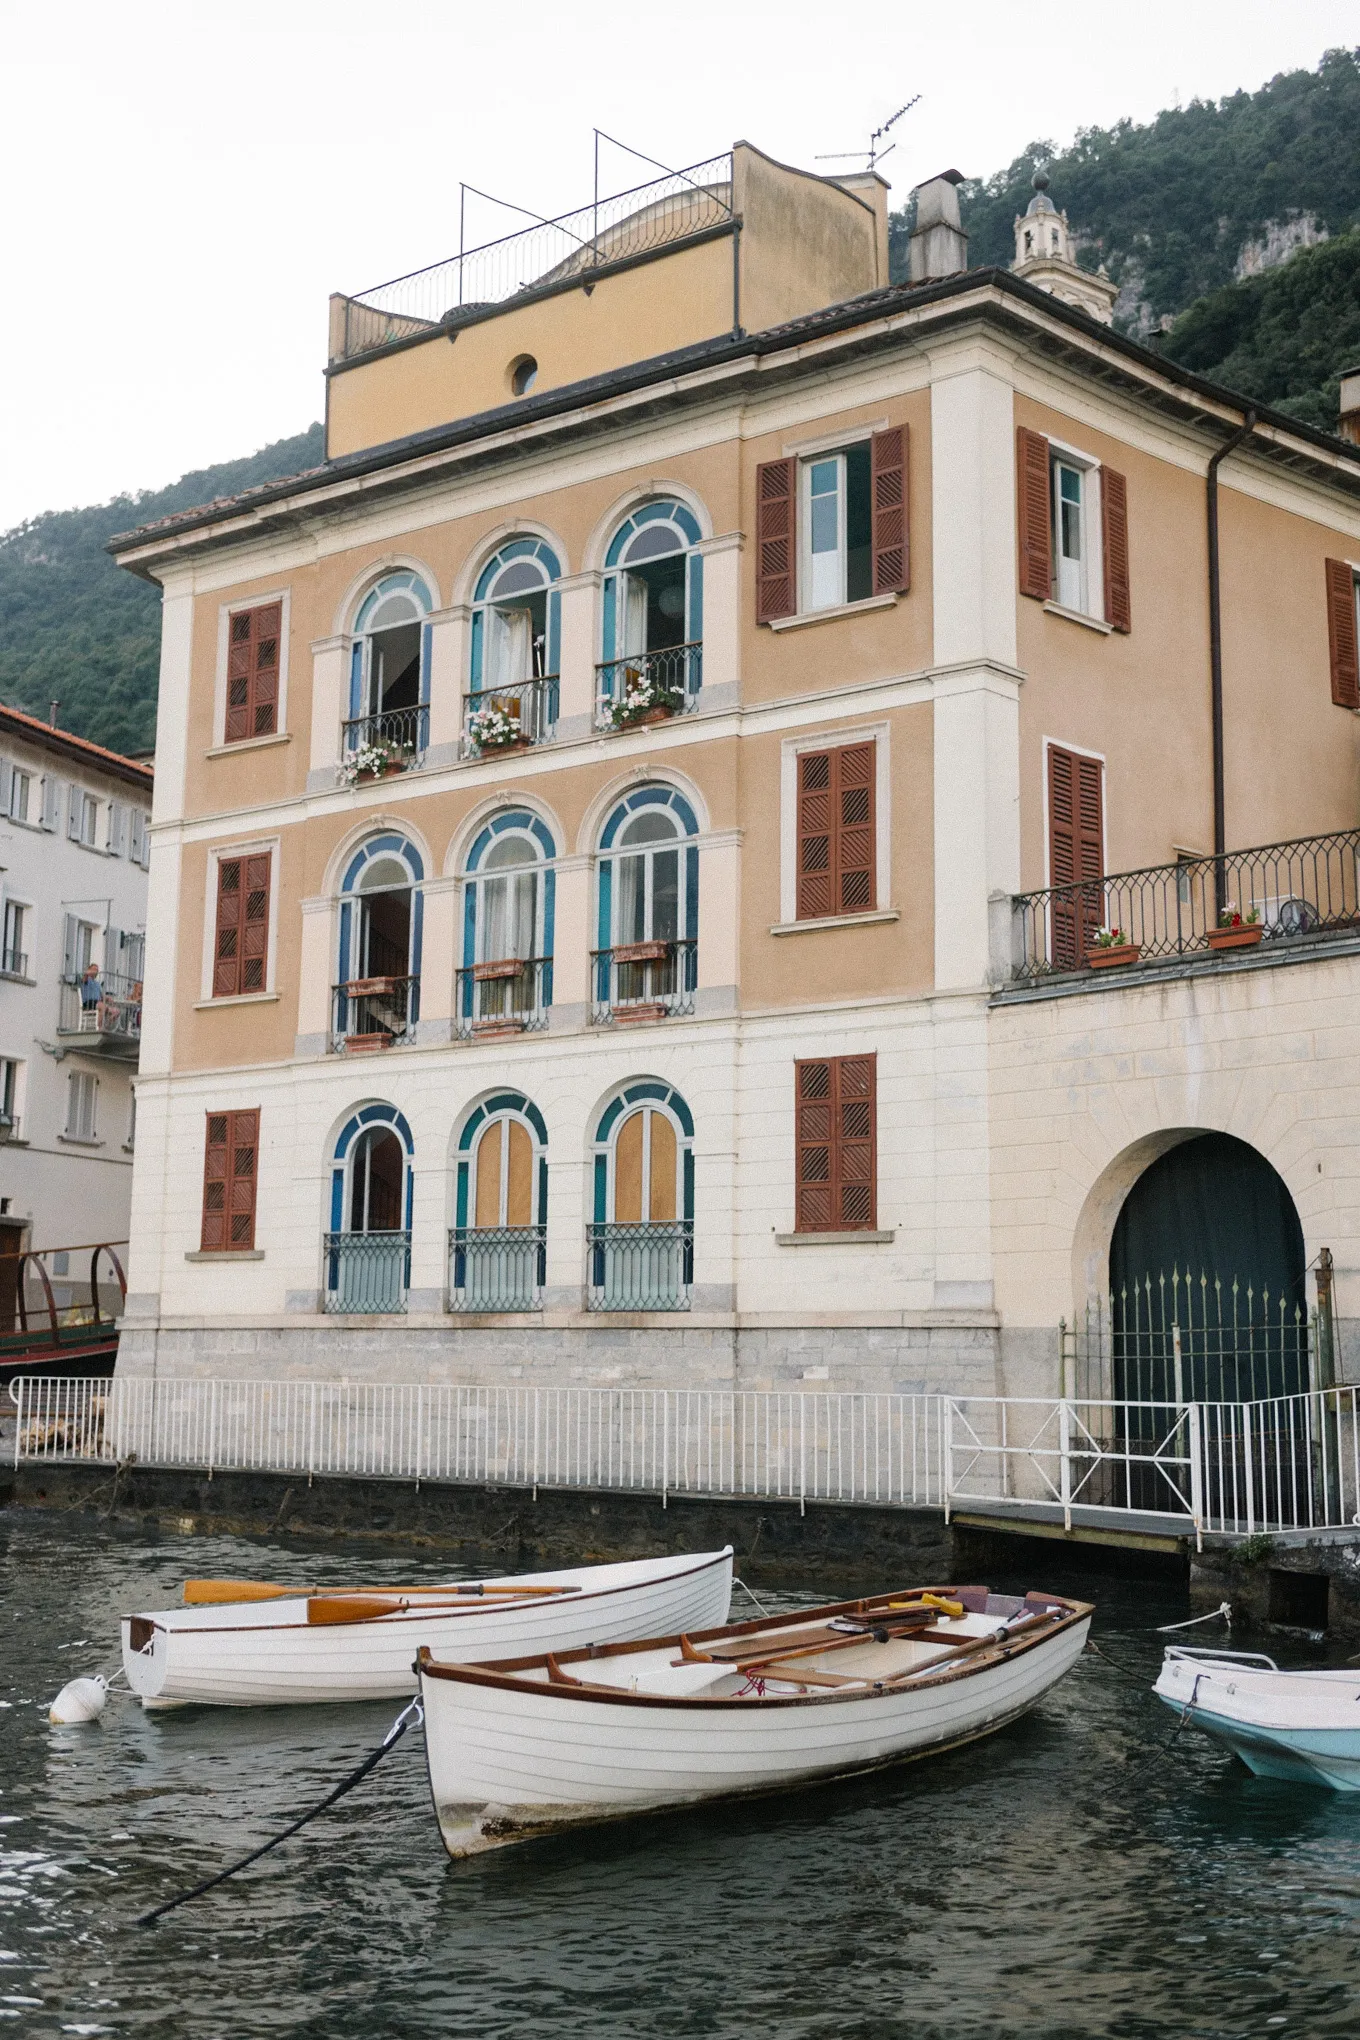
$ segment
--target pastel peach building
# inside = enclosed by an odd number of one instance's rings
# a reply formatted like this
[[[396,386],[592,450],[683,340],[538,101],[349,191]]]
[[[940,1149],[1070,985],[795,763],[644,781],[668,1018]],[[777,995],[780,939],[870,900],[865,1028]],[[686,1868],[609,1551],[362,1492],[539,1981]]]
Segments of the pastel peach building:
[[[739,143],[728,157],[331,306],[326,461],[317,469],[116,540],[118,560],[165,591],[129,1309],[119,1367],[141,1372],[1055,1392],[1066,1360],[1062,1336],[1129,1271],[1204,1260],[1228,1210],[1243,1277],[1309,1311],[1321,1252],[1343,1328],[1360,1315],[1360,1171],[1357,1167],[1360,449],[1208,385],[1112,331],[1101,280],[1079,269],[1043,192],[1017,227],[1017,272],[967,269],[953,173],[922,188],[910,282],[889,283],[883,180],[808,176]]]

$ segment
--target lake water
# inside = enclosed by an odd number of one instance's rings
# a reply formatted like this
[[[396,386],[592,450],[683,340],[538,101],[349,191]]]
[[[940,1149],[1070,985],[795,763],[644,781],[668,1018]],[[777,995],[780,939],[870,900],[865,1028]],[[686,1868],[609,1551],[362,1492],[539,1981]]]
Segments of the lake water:
[[[391,1573],[392,1560],[224,1538],[158,1538],[13,1510],[0,1516],[0,2033],[159,2036],[534,2036],[534,2040],[629,2040],[636,2035],[802,2040],[1008,2036],[1354,2036],[1360,2032],[1360,1799],[1259,1781],[1148,1697],[1162,1647],[1152,1627],[1188,1613],[1182,1594],[1140,1583],[1088,1580],[1099,1641],[1137,1680],[1090,1654],[1027,1721],[951,1756],[790,1799],[655,1819],[451,1866],[438,1841],[416,1732],[352,1795],[257,1867],[149,1930],[135,1915],[256,1846],[323,1793],[385,1733],[397,1706],[148,1715],[124,1699],[91,1728],[53,1730],[45,1708],[67,1678],[116,1661],[116,1613],[175,1602],[185,1573],[303,1576],[324,1584]],[[441,1577],[447,1562],[401,1558],[403,1577]]]

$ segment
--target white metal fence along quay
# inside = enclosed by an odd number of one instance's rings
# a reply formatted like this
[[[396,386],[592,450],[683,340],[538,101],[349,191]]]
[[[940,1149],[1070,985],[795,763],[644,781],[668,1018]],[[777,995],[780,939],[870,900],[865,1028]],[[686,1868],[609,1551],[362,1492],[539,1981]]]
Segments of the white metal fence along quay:
[[[384,1477],[518,1487],[573,1488],[905,1506],[942,1506],[941,1399],[924,1395],[442,1385],[115,1377],[111,1380],[32,1379],[17,1383],[14,1460],[120,1463],[203,1469]]]
[[[66,1461],[319,1475],[369,1476],[456,1483],[921,1507],[1062,1522],[1065,1528],[1138,1524],[1174,1535],[1226,1535],[1360,1528],[1360,1389],[1351,1386],[1243,1403],[988,1398],[898,1394],[455,1385],[115,1377],[111,1380],[31,1379],[14,1384],[14,1463]]]
[[[1360,1528],[1360,1436],[1355,1385],[1251,1402],[1120,1402],[1107,1400],[947,1398],[944,1435],[946,1511],[979,1509],[1062,1520],[1064,1527],[1137,1517],[1182,1533],[1243,1537],[1261,1533]]]

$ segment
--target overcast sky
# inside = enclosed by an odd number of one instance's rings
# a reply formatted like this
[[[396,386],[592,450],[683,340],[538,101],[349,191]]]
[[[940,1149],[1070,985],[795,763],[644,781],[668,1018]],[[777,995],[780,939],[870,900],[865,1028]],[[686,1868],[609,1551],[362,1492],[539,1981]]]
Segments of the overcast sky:
[[[1314,66],[1327,46],[1360,42],[1360,0],[1150,0],[1067,9],[997,0],[828,7],[825,0],[694,0],[662,6],[608,0],[178,0],[0,0],[0,180],[5,220],[0,352],[0,530],[29,515],[151,486],[301,429],[321,412],[328,293],[359,289],[457,250],[460,178],[549,215],[590,199],[595,124],[676,166],[698,161],[745,137],[783,160],[814,169],[821,153],[854,147],[896,105],[920,92],[885,168],[899,205],[915,182],[945,166],[988,175],[1037,135],[1065,144],[1077,129],[1262,84],[1279,69]],[[488,237],[515,224],[486,210],[476,222]],[[617,157],[618,189],[644,175]]]

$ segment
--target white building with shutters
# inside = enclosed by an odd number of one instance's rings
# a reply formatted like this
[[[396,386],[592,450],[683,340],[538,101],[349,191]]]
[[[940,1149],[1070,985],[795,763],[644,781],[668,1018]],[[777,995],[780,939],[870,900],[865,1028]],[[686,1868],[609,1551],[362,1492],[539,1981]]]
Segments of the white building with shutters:
[[[135,1132],[134,1084],[141,1034],[152,769],[10,708],[0,711],[0,1252],[75,1246],[127,1239]]]

